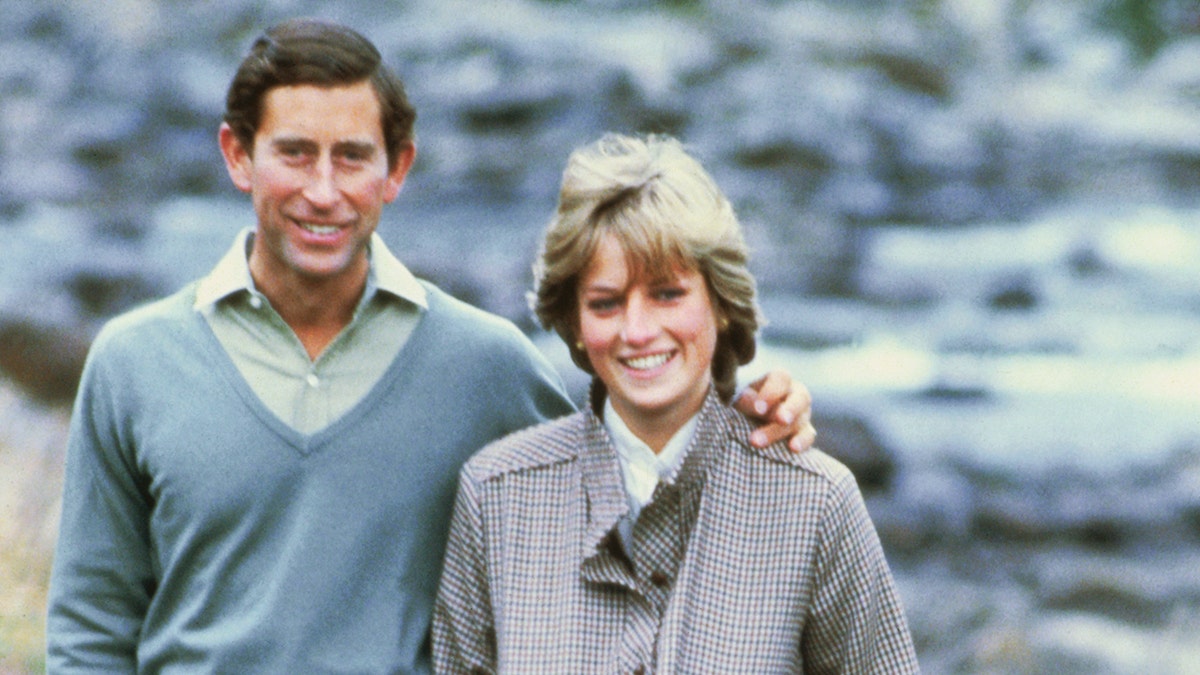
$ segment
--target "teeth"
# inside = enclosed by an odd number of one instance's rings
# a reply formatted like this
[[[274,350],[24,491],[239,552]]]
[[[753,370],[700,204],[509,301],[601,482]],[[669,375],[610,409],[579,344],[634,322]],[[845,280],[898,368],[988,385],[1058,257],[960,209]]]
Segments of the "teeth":
[[[657,367],[662,365],[668,361],[671,355],[667,353],[657,355],[635,358],[626,360],[625,363],[630,367],[637,370],[645,370]]]
[[[307,231],[320,236],[329,236],[337,233],[339,229],[337,226],[324,226],[311,224],[300,222],[301,227]]]

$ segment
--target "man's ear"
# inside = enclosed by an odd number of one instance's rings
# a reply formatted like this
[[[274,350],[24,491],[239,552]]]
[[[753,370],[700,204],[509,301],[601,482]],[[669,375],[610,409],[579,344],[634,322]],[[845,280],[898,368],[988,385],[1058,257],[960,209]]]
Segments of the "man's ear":
[[[251,149],[245,148],[230,126],[226,123],[222,123],[218,133],[219,144],[229,176],[236,187],[243,192],[250,192],[252,187],[252,158]]]
[[[386,189],[384,196],[384,203],[390,203],[398,197],[402,186],[415,160],[416,150],[415,143],[410,141],[400,148],[393,166],[389,171]]]

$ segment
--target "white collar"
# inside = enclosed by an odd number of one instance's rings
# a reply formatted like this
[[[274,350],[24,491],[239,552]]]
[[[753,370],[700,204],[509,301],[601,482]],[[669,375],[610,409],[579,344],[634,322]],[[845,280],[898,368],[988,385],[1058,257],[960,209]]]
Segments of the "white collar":
[[[209,274],[199,281],[194,308],[203,309],[213,305],[229,295],[243,290],[256,293],[248,262],[249,245],[254,233],[254,228],[246,228],[240,231],[231,247]],[[389,250],[378,233],[372,233],[369,249],[369,262],[368,291],[383,291],[413,303],[424,309],[428,308],[426,292],[417,279]]]
[[[606,397],[604,405],[603,422],[611,438],[620,464],[625,491],[630,507],[630,520],[635,521],[640,511],[650,500],[659,482],[672,479],[686,456],[686,452],[696,428],[699,414],[694,415],[677,430],[659,453],[655,453],[631,431],[612,406],[611,397]]]

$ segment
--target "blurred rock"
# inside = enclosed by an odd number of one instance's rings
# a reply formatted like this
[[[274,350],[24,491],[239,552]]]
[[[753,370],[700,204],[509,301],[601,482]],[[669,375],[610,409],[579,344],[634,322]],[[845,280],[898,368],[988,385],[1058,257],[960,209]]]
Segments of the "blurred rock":
[[[1169,599],[1148,598],[1141,587],[1127,578],[1082,578],[1065,588],[1050,590],[1043,593],[1042,600],[1045,607],[1058,611],[1086,613],[1103,616],[1116,620],[1137,625],[1151,625],[1163,623],[1169,616],[1171,603]]]
[[[421,113],[417,128],[422,150],[412,183],[432,196],[502,209],[523,201],[551,208],[562,161],[569,149],[606,131],[671,131],[696,146],[753,231],[756,270],[765,285],[785,292],[879,293],[880,285],[854,286],[859,239],[844,227],[904,223],[921,226],[1021,219],[1054,200],[1194,193],[1200,182],[1197,116],[1183,104],[1197,87],[1187,68],[1197,40],[1168,41],[1142,74],[1116,78],[1117,46],[1086,41],[1098,28],[1079,10],[1050,10],[1041,2],[968,11],[961,3],[937,3],[920,11],[892,3],[768,3],[747,8],[717,1],[642,13],[623,3],[558,3],[555,8],[513,0],[485,19],[427,2],[388,11],[360,5],[335,10],[316,0],[304,6],[350,21],[388,19],[372,36],[403,73]],[[0,205],[35,200],[91,200],[120,212],[184,194],[213,197],[230,191],[213,139],[229,74],[257,30],[298,9],[237,2],[217,18],[196,9],[132,1],[137,20],[118,21],[81,2],[10,12],[0,59]],[[892,299],[941,297],[936,284],[894,278],[880,280]],[[1028,307],[1031,297],[1017,290],[992,296],[998,307]],[[1102,100],[1138,101],[1137,113],[1116,119]],[[1030,62],[1004,52],[1034,44],[1043,57]],[[586,19],[596,30],[578,30]]]
[[[103,270],[91,270],[81,269],[71,273],[65,284],[67,290],[80,307],[84,316],[94,319],[101,319],[113,316],[139,303],[161,295],[161,289],[138,272],[119,273]]]
[[[885,491],[889,488],[896,469],[896,463],[892,453],[882,446],[879,439],[872,431],[867,422],[860,418],[841,416],[823,416],[818,414],[814,419],[814,425],[818,430],[820,448],[849,467],[864,493]]]
[[[0,371],[34,399],[51,405],[68,405],[73,399],[77,388],[91,338],[89,331],[80,327],[70,328],[41,325],[28,320],[6,320],[0,316]]]
[[[990,296],[987,300],[988,305],[994,309],[1001,310],[1029,310],[1035,308],[1039,302],[1038,292],[1032,281],[1028,279],[1019,278],[1000,283],[990,291]]]

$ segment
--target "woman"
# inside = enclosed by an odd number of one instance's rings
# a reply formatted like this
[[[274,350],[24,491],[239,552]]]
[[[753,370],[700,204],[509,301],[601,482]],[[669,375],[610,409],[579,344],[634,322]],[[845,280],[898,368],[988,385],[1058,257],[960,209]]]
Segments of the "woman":
[[[434,657],[440,672],[635,673],[916,672],[917,663],[895,585],[853,477],[844,466],[817,450],[795,455],[781,444],[758,450],[747,445],[748,423],[729,408],[736,368],[752,359],[760,316],[744,243],[733,210],[703,168],[671,138],[609,136],[572,154],[564,174],[559,206],[546,234],[536,272],[535,308],[541,322],[565,339],[576,364],[593,375],[590,409],[513,435],[485,448],[464,466],[434,620]]]

